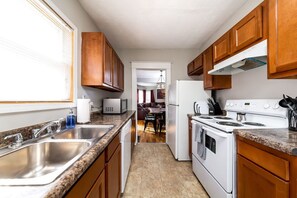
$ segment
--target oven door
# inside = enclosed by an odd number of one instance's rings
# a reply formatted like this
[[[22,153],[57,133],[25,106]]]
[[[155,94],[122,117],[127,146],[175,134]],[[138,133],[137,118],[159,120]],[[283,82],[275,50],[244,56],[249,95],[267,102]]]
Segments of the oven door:
[[[200,148],[195,140],[195,134],[193,130],[193,142],[192,140],[193,146],[192,153],[199,161],[203,166],[221,186],[228,193],[232,193],[232,188],[233,168],[233,155],[234,137],[232,133],[226,133],[224,132],[203,124],[199,122],[193,122],[193,127],[195,127],[194,124],[198,124],[203,129],[204,133],[204,144],[206,148],[206,152],[204,158],[200,157],[199,152],[199,148]]]

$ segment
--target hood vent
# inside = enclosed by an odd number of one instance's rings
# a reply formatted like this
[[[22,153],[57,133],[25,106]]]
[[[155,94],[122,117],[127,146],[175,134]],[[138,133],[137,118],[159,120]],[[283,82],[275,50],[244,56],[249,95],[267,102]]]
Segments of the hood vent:
[[[214,69],[209,71],[208,74],[215,75],[232,75],[245,71],[259,67],[267,64],[267,40],[265,40],[261,42],[237,54],[215,65],[214,64]]]

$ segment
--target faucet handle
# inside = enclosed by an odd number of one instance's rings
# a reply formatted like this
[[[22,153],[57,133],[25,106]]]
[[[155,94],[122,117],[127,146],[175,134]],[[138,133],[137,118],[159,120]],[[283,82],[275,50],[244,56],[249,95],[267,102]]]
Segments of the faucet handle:
[[[56,121],[54,121],[57,126],[56,132],[58,133],[61,132],[62,123],[65,119],[66,118],[61,118]]]
[[[4,140],[11,138],[13,138],[14,136],[15,140],[15,141],[7,147],[12,148],[16,148],[22,145],[23,141],[23,137],[21,133],[17,133],[15,134],[9,135],[4,137]]]

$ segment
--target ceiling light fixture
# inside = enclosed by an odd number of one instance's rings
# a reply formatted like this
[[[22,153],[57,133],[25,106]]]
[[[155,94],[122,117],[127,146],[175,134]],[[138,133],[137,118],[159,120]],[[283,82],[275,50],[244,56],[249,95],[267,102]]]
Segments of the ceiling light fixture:
[[[163,79],[163,70],[160,70],[160,77],[157,83],[157,89],[165,89],[165,84],[166,86],[165,79]]]

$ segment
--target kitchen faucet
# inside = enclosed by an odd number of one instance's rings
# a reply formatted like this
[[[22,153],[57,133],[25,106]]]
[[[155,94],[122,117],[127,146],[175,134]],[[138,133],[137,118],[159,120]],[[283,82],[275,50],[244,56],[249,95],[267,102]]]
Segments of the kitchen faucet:
[[[38,138],[43,131],[47,130],[47,133],[50,134],[53,132],[51,127],[54,125],[58,126],[57,127],[56,132],[60,132],[61,130],[61,124],[64,119],[65,118],[61,118],[55,121],[52,121],[46,124],[40,129],[34,129],[32,130],[33,134],[33,136],[32,134],[33,138]]]

